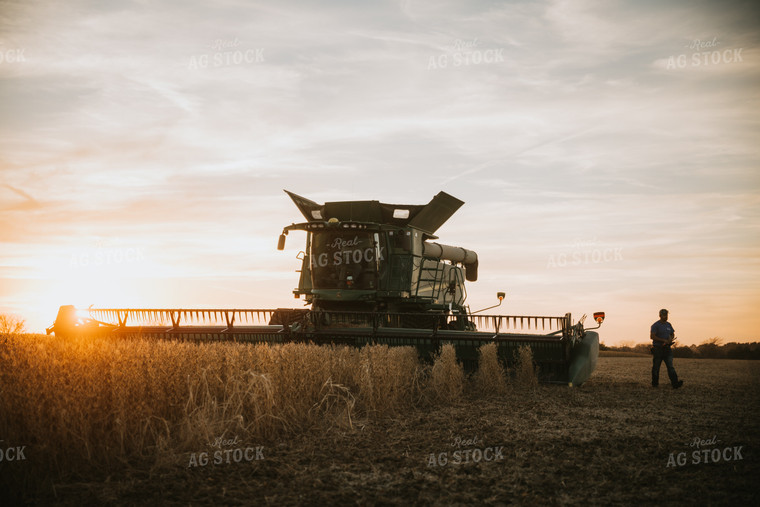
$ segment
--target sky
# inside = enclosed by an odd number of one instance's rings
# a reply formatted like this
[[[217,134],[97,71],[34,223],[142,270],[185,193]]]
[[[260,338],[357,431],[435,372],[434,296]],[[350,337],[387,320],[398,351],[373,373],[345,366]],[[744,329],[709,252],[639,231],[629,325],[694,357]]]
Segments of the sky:
[[[467,284],[468,302],[473,311],[496,303],[496,291],[507,291],[500,314],[550,315],[607,313],[600,340],[609,345],[646,342],[660,308],[667,308],[680,343],[693,345],[716,336],[728,341],[760,341],[760,9],[756,2],[554,1],[524,2],[407,0],[354,2],[132,1],[0,1],[0,311],[25,319],[27,331],[40,332],[53,323],[59,306],[266,308],[303,306],[290,292],[297,286],[303,233],[290,234],[285,252],[275,250],[283,226],[304,220],[283,188],[317,201],[364,200],[423,205],[442,189],[466,203],[438,232],[439,242],[475,250],[480,258],[479,281]]]

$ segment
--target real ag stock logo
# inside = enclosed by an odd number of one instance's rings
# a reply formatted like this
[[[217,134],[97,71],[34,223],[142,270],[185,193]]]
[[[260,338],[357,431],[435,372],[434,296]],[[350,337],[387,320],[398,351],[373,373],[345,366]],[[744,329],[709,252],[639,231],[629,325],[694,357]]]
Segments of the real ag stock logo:
[[[500,461],[504,459],[503,450],[503,446],[482,447],[483,442],[478,440],[477,435],[471,439],[464,439],[460,437],[456,437],[450,445],[456,450],[437,453],[431,453],[426,460],[427,467],[441,467],[449,465],[461,465],[471,463],[489,462]],[[471,447],[479,444],[479,447]]]
[[[684,69],[688,67],[703,67],[744,62],[742,52],[744,48],[724,48],[718,49],[721,43],[716,36],[711,39],[693,39],[686,44],[685,48],[694,51],[689,54],[672,55],[668,57],[666,65],[666,70]]]
[[[232,439],[223,440],[223,437],[217,437],[213,443],[209,443],[208,447],[215,450],[190,453],[188,468],[199,467],[204,467],[209,464],[220,465],[236,463],[257,461],[265,459],[263,452],[264,446],[246,447],[241,447],[237,436]]]
[[[444,69],[450,67],[456,67],[500,63],[504,62],[503,48],[496,48],[480,49],[480,41],[476,38],[471,40],[463,40],[459,39],[455,40],[451,49],[436,56],[430,56],[428,62],[427,69],[431,70]]]
[[[26,446],[13,446],[3,445],[4,440],[0,440],[0,463],[7,462],[22,461],[26,460],[25,451]]]
[[[243,48],[240,40],[237,37],[233,39],[216,39],[208,46],[213,52],[203,53],[191,56],[188,67],[191,70],[257,64],[265,62],[264,53],[264,48]]]
[[[7,49],[0,47],[0,64],[6,64],[25,63],[26,61],[24,53],[25,49],[19,48]]]
[[[743,446],[712,447],[720,442],[715,434],[712,439],[701,439],[696,436],[692,442],[683,444],[695,450],[688,452],[670,452],[667,462],[666,468],[673,467],[681,467],[688,464],[695,465],[711,463],[729,462],[743,460],[742,450]]]
[[[598,242],[596,237],[589,241],[577,240],[572,244],[570,249],[566,251],[562,251],[550,254],[547,263],[547,268],[554,268],[575,267],[583,265],[606,263],[623,261],[622,247],[606,247]]]
[[[98,240],[95,245],[91,248],[72,253],[70,258],[69,267],[73,269],[82,268],[98,268],[109,265],[140,263],[145,261],[145,249],[142,247],[126,247],[117,246],[121,242],[118,240]]]

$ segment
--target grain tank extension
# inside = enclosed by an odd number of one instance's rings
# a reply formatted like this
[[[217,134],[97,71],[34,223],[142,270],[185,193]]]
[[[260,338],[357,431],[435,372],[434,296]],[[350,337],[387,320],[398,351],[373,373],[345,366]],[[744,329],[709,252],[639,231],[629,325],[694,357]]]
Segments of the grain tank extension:
[[[509,365],[514,359],[516,351],[522,344],[531,347],[542,381],[581,385],[595,369],[599,346],[598,334],[583,327],[584,318],[574,324],[569,313],[563,316],[532,316],[484,315],[468,310],[465,285],[478,279],[478,255],[472,250],[440,243],[435,232],[465,203],[441,191],[426,205],[402,205],[368,201],[343,201],[321,204],[286,191],[307,221],[284,227],[277,246],[282,251],[292,232],[305,237],[305,247],[301,253],[298,286],[292,293],[306,302],[306,308],[284,309],[199,309],[91,308],[83,312],[70,306],[61,307],[57,319],[48,331],[62,337],[80,333],[191,340],[226,340],[246,342],[284,343],[292,341],[359,346],[378,344],[415,347],[422,358],[430,360],[443,344],[451,343],[468,372],[477,367],[478,348],[485,343],[496,342],[500,358]],[[593,316],[600,326],[605,316],[599,311]],[[499,305],[505,295],[498,293]]]

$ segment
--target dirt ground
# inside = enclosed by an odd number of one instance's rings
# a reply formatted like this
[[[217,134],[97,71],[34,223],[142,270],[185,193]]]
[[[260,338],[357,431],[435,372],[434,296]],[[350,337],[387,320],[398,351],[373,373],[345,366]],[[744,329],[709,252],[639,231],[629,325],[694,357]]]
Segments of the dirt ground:
[[[456,505],[475,504],[506,505],[641,504],[760,505],[760,362],[723,360],[677,359],[675,365],[685,384],[681,390],[670,389],[663,365],[659,389],[649,387],[650,358],[637,357],[602,357],[592,378],[580,388],[546,384],[531,390],[515,390],[502,397],[470,392],[461,403],[432,410],[416,409],[398,417],[379,420],[353,420],[351,427],[331,425],[291,438],[266,442],[220,442],[221,463],[202,465],[200,456],[183,455],[154,471],[132,470],[121,476],[96,481],[86,477],[72,483],[42,485],[32,503],[143,505]],[[257,449],[257,460],[253,450],[235,462],[245,449]]]

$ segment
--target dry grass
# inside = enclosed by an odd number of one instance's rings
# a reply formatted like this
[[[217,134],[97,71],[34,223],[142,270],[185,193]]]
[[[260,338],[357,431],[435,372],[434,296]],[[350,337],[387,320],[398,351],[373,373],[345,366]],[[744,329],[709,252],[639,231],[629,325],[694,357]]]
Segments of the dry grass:
[[[178,454],[197,451],[220,437],[252,442],[266,441],[318,427],[352,428],[357,418],[393,415],[414,405],[428,392],[435,393],[434,402],[459,399],[465,378],[449,345],[431,370],[419,363],[415,349],[408,347],[369,346],[361,349],[300,344],[272,345],[253,345],[88,338],[60,339],[46,336],[5,334],[0,339],[0,436],[7,442],[23,444],[34,450],[25,469],[38,476],[66,477],[71,471],[112,473],[126,465],[152,469],[174,462]]]
[[[429,409],[461,403],[467,384],[476,392],[509,395],[506,373],[497,356],[495,343],[480,347],[480,368],[469,383],[452,345],[444,345],[432,365],[421,364],[413,347],[368,346],[360,348],[289,343],[285,345],[181,342],[134,339],[77,338],[64,340],[51,336],[8,334],[0,335],[0,436],[6,445],[27,445],[27,462],[12,471],[20,476],[2,478],[26,483],[30,490],[45,481],[75,481],[79,477],[103,477],[131,469],[156,473],[174,466],[188,455],[208,448],[218,438],[261,444],[272,443],[298,434],[335,429],[350,432],[374,419],[400,416],[422,402]],[[534,386],[537,380],[529,347],[521,351],[514,384]]]
[[[537,387],[538,383],[537,367],[533,360],[532,350],[527,345],[521,347],[518,349],[514,380],[515,384],[520,387],[527,388]]]
[[[477,391],[502,395],[507,392],[507,385],[506,370],[498,358],[498,351],[496,343],[489,343],[481,346],[479,352],[478,370],[473,374],[473,383]]]
[[[383,415],[395,413],[409,406],[410,401],[417,399],[422,390],[423,368],[419,362],[416,350],[410,347],[392,347],[384,346],[365,347],[358,351],[351,349],[347,349],[359,355],[359,367],[358,390],[361,410],[365,413]],[[351,370],[352,374],[357,371]]]
[[[450,344],[446,344],[441,347],[441,352],[435,359],[430,374],[428,390],[432,400],[440,402],[449,403],[455,402],[461,399],[464,388],[465,380],[465,376],[463,367],[457,360],[454,346]]]

